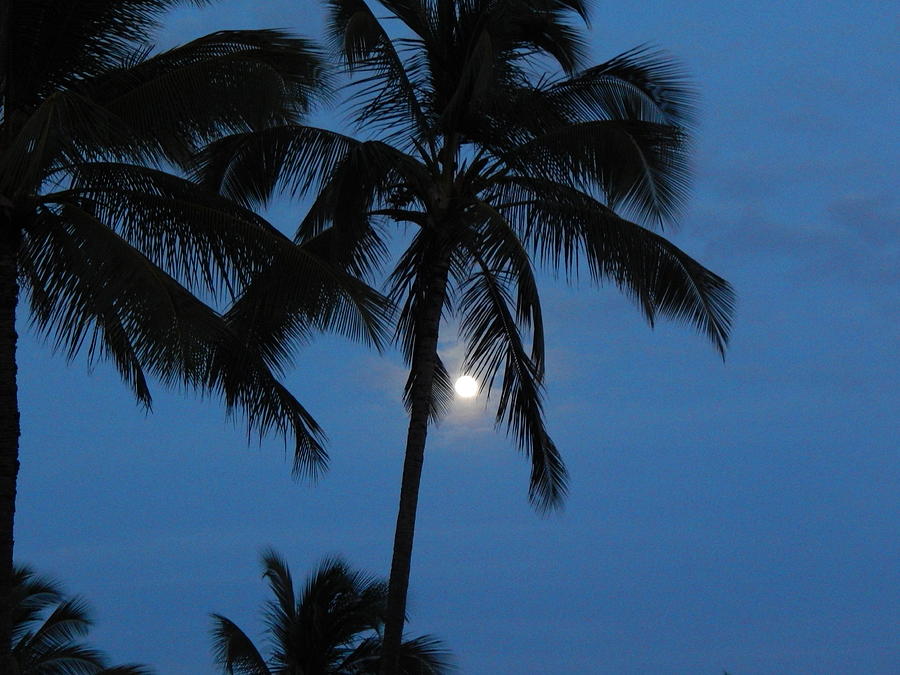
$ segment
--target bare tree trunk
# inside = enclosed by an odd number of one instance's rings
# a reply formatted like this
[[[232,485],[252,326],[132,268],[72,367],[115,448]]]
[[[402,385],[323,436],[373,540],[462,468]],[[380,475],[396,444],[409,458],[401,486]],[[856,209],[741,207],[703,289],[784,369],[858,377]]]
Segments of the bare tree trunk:
[[[12,623],[13,537],[17,477],[19,466],[18,452],[20,427],[17,393],[17,379],[16,353],[17,337],[15,320],[18,292],[15,237],[11,232],[11,221],[3,217],[1,226],[7,231],[0,232],[0,673],[15,672],[10,662]]]
[[[419,489],[431,406],[441,314],[445,299],[448,273],[447,264],[442,262],[431,269],[424,293],[422,312],[416,323],[416,342],[410,372],[414,376],[407,441],[389,584],[380,675],[397,675],[399,671],[399,659],[405,617]]]

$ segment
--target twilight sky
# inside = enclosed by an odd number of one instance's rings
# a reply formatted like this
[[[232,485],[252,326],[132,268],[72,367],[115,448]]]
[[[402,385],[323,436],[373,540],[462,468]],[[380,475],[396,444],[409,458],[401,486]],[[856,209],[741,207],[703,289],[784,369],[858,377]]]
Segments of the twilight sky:
[[[542,288],[548,347],[547,421],[572,475],[565,511],[541,518],[527,504],[528,468],[482,404],[461,401],[428,440],[410,597],[410,633],[431,632],[447,642],[465,675],[571,673],[757,675],[832,673],[887,675],[900,672],[900,458],[898,450],[898,318],[900,314],[896,10],[889,1],[693,2],[597,3],[590,38],[594,63],[648,41],[665,48],[683,61],[701,92],[694,192],[673,241],[735,284],[740,304],[727,362],[687,327],[663,323],[651,332],[636,309],[612,288],[570,287],[547,276]],[[264,594],[257,552],[270,545],[286,557],[297,579],[330,553],[370,572],[387,575],[406,424],[401,398],[404,368],[397,352],[380,355],[329,336],[302,350],[287,383],[329,433],[332,470],[316,485],[294,482],[281,440],[248,448],[241,428],[225,421],[220,403],[156,389],[154,413],[145,416],[107,365],[87,374],[83,360],[68,364],[26,330],[23,317],[19,374],[23,426],[16,555],[90,600],[98,621],[92,640],[117,660],[148,663],[161,674],[213,674],[208,613],[223,613],[257,637]],[[211,8],[173,11],[158,41],[163,48],[221,28],[286,27],[315,38],[322,20],[313,2],[224,0]],[[280,203],[268,214],[288,232],[299,219],[303,205]],[[441,349],[451,364],[460,348],[447,328]]]

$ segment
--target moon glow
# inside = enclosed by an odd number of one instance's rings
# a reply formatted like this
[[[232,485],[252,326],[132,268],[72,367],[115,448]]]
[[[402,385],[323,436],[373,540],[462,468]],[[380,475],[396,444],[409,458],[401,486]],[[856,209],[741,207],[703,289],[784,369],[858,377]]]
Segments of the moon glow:
[[[472,376],[464,375],[457,379],[454,385],[454,389],[459,396],[463,398],[470,398],[475,397],[478,393],[478,382]]]

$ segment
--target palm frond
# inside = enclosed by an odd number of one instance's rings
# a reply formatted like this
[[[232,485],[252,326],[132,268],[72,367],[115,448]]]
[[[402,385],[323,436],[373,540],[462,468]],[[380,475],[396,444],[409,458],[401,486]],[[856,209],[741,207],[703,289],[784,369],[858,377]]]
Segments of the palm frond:
[[[265,205],[273,194],[280,188],[294,197],[302,197],[313,187],[331,176],[335,168],[359,142],[336,132],[300,125],[280,125],[257,131],[231,135],[209,144],[194,159],[193,175],[203,184],[245,206]]]
[[[40,656],[49,651],[67,645],[87,634],[92,624],[87,605],[84,600],[76,597],[66,599],[59,603],[36,630],[29,635],[28,639],[19,643],[18,647],[33,654]]]
[[[595,119],[639,120],[686,129],[694,123],[696,93],[681,65],[664,52],[640,45],[603,63],[586,69],[562,81],[548,82],[544,89],[554,103],[567,112],[571,121],[585,121]]]
[[[258,215],[198,186],[192,182],[156,169],[121,163],[92,162],[78,167],[72,172],[72,181],[69,189],[43,196],[40,201],[48,206],[71,202],[92,213],[96,218],[109,225],[126,241],[159,267],[193,290],[200,290],[215,297],[246,282],[254,272],[267,267],[271,262],[274,249],[287,241],[282,234]]]
[[[135,45],[145,41],[157,26],[162,14],[182,0],[82,0],[76,4],[49,0],[31,0],[16,5],[10,28],[6,33],[9,43],[2,57],[0,72],[11,79],[2,89],[18,104],[27,108],[35,102],[55,91],[102,71],[132,51]],[[205,4],[205,0],[193,0],[194,4]]]
[[[76,90],[100,104],[130,129],[133,137],[132,152],[123,156],[136,159],[162,156],[172,162],[183,163],[205,144],[229,133],[238,133],[296,120],[318,98],[328,94],[329,81],[320,56],[311,42],[276,30],[243,30],[217,32],[153,56],[140,53],[78,86]]]
[[[402,642],[400,647],[399,670],[400,675],[441,675],[455,671],[452,655],[440,640],[428,635],[423,635]],[[345,655],[338,672],[365,675],[375,675],[379,672],[383,642],[380,636],[365,638],[349,653]]]
[[[19,672],[26,675],[151,675],[145,667],[135,665],[106,668],[107,659],[103,653],[80,641],[92,625],[86,603],[78,597],[68,597],[57,583],[45,577],[38,577],[29,566],[16,564],[13,573],[12,602],[13,627],[12,656]]]
[[[583,60],[587,50],[587,44],[578,30],[568,22],[573,12],[582,20],[587,20],[587,9],[585,4],[579,0],[572,2],[561,2],[557,0],[506,0],[502,2],[486,2],[485,4],[498,8],[496,24],[492,27],[495,33],[505,33],[503,47],[513,48],[523,54],[540,53],[553,58],[565,72],[570,73],[575,71]]]
[[[270,675],[270,671],[265,661],[250,638],[235,624],[224,616],[213,614],[213,627],[212,631],[214,656],[216,663],[222,667],[224,671],[230,675]]]
[[[529,253],[515,230],[499,212],[487,202],[479,201],[473,211],[481,217],[481,226],[472,227],[470,238],[463,240],[466,252],[475,250],[491,269],[502,271],[516,287],[515,316],[517,325],[532,332],[531,359],[539,376],[543,377],[545,361],[543,320],[538,289]]]
[[[400,670],[403,675],[439,675],[455,671],[453,656],[440,639],[430,635],[422,635],[402,642],[400,650]]]
[[[381,625],[387,591],[384,583],[351,568],[341,558],[330,558],[322,561],[307,579],[298,602],[293,651],[286,654],[286,663],[302,662],[306,672],[342,672],[334,670],[363,633],[377,630]],[[297,645],[296,636],[302,626],[303,641]]]
[[[267,581],[276,600],[267,603],[265,614],[267,627],[277,644],[282,646],[290,644],[291,631],[297,617],[298,609],[292,577],[286,561],[272,549],[267,549],[261,554],[264,569],[263,576]]]
[[[247,348],[216,312],[206,306],[91,214],[70,204],[63,204],[58,215],[47,211],[23,244],[29,261],[23,276],[31,296],[36,325],[43,334],[55,336],[57,347],[64,348],[72,358],[89,338],[89,358],[112,356],[127,382],[138,382],[135,373],[152,372],[165,384],[186,386],[199,391],[221,395],[228,411],[242,410],[249,428],[263,434],[271,430],[295,437],[295,470],[313,473],[327,462],[320,440],[323,434],[312,418],[275,378],[258,354]],[[108,326],[116,330],[107,336]]]
[[[21,672],[25,674],[30,673],[56,675],[95,675],[102,670],[106,660],[105,655],[99,651],[83,645],[75,644],[69,644],[40,650],[28,650],[22,655],[13,655],[19,660]]]
[[[315,201],[299,227],[295,239],[303,241],[319,234],[329,225],[346,236],[359,237],[371,229],[372,210],[399,200],[407,202],[422,198],[427,191],[431,178],[426,166],[416,158],[386,143],[379,141],[358,142],[336,165],[320,190]],[[348,243],[343,248],[353,247]]]
[[[454,393],[453,382],[441,358],[436,356],[431,377],[431,393],[429,399],[429,421],[438,422],[447,414],[454,399]],[[404,384],[403,401],[406,410],[409,414],[412,410],[415,393],[415,386],[419,376],[419,370],[411,367],[409,376]]]
[[[335,332],[381,349],[387,340],[391,306],[389,301],[353,275],[343,272],[327,258],[330,252],[326,234],[300,245],[286,244],[277,251],[277,255],[268,268],[254,276],[225,315],[227,323],[244,344],[256,351],[271,369],[282,372],[292,361],[294,349],[320,331]],[[359,271],[351,264],[351,273]]]
[[[13,625],[12,643],[17,644],[26,632],[32,631],[46,609],[60,604],[64,599],[64,594],[60,585],[49,577],[38,576],[28,565],[15,565],[13,573],[13,592],[12,601],[13,613],[12,617]]]
[[[385,212],[383,207],[400,202],[404,203],[415,202],[427,193],[429,176],[427,168],[416,159],[382,142],[363,142],[353,148],[333,170],[297,230],[295,240],[310,247],[317,255],[337,268],[363,278],[378,269],[386,253],[380,230],[379,221]],[[416,213],[405,211],[410,219],[416,218]]]
[[[74,92],[57,92],[47,97],[19,126],[8,125],[7,130],[13,134],[0,158],[0,187],[10,198],[25,199],[39,192],[48,179],[69,167],[99,158],[105,148],[131,146],[132,140],[128,128],[112,115],[94,102]]]
[[[566,494],[566,472],[561,456],[545,428],[541,395],[542,372],[525,350],[516,323],[510,287],[512,281],[508,272],[492,269],[475,249],[467,251],[476,262],[477,268],[460,297],[461,333],[467,344],[465,367],[491,386],[496,373],[502,367],[503,373],[496,419],[498,424],[504,423],[518,445],[531,460],[529,499],[541,511],[559,507]]]
[[[544,261],[575,275],[579,256],[583,255],[594,281],[610,280],[636,300],[651,324],[659,314],[690,323],[708,337],[722,355],[728,342],[735,299],[730,284],[703,266],[658,234],[620,217],[613,211],[583,192],[543,179],[510,178],[505,196],[508,200],[497,207],[520,233],[524,242]]]
[[[340,54],[349,70],[361,72],[364,76],[356,79],[352,89],[356,103],[356,122],[371,129],[376,128],[387,132],[387,138],[396,140],[415,138],[424,143],[430,142],[432,126],[419,100],[418,91],[423,85],[412,77],[390,37],[364,0],[329,0],[329,36],[333,49]],[[385,4],[414,31],[425,29],[424,18],[414,2]]]
[[[558,182],[590,191],[600,190],[610,208],[623,207],[660,225],[672,223],[686,197],[690,178],[684,134],[675,127],[645,122],[621,120],[599,120],[588,122],[562,125],[520,145],[503,156],[502,161],[520,176],[542,176]]]

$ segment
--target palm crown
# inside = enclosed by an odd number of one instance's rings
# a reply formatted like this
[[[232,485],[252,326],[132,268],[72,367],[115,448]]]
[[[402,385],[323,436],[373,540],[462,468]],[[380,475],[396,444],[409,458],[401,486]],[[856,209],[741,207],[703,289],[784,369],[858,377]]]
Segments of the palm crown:
[[[223,394],[229,406],[244,409],[253,425],[297,433],[298,444],[317,445],[318,428],[297,402],[274,382],[269,363],[245,349],[245,337],[193,294],[215,301],[239,293],[246,280],[281,256],[290,257],[303,283],[325,270],[307,253],[294,248],[260,217],[163,169],[183,164],[205,143],[224,134],[296,119],[308,104],[311,93],[323,86],[322,66],[309,42],[274,31],[219,32],[151,57],[141,44],[155,14],[175,2],[159,0],[104,1],[70,4],[50,2],[19,3],[12,14],[13,30],[6,70],[0,188],[4,200],[6,245],[14,250],[19,284],[29,297],[34,323],[72,357],[85,346],[91,358],[110,357],[139,400],[151,404],[147,371],[169,384],[180,383]],[[341,327],[351,332],[364,330],[345,309]],[[321,325],[311,310],[304,318]],[[321,281],[313,287],[324,294]]]
[[[251,640],[235,623],[220,615],[214,615],[214,645],[217,661],[226,673],[249,675],[345,675],[377,673],[381,648],[380,634],[385,610],[386,585],[351,569],[340,559],[327,559],[310,575],[300,593],[295,598],[294,582],[285,561],[272,551],[266,551],[262,557],[264,573],[275,599],[266,604],[265,617],[273,652],[267,661]],[[449,655],[437,639],[421,635],[402,644],[400,673],[407,675],[436,675],[449,671]]]
[[[12,652],[18,675],[146,675],[150,672],[142,666],[128,665],[108,667],[108,660],[104,654],[79,640],[88,633],[92,623],[86,604],[80,598],[67,596],[57,583],[47,578],[37,576],[31,568],[19,564],[14,571],[13,598],[13,647]]]
[[[335,328],[359,337],[377,339],[380,297],[318,261],[309,248],[295,247],[260,217],[182,177],[179,170],[202,145],[223,135],[299,120],[314,93],[327,84],[319,56],[307,41],[276,31],[232,31],[216,33],[152,56],[145,42],[157,19],[176,0],[86,0],[77,4],[47,0],[9,0],[0,9],[0,273],[0,665],[9,653],[9,593],[12,570],[12,537],[19,434],[16,386],[16,307],[20,290],[28,297],[33,325],[71,358],[80,351],[111,360],[142,404],[151,405],[149,378],[222,396],[229,411],[243,411],[252,429],[294,434],[298,467],[310,456],[324,462],[321,432],[312,417],[276,379],[278,364],[254,347],[253,328],[224,318],[215,308],[239,294],[250,277],[277,262],[289,261],[292,274],[283,281],[294,290],[301,308],[290,335],[303,338],[314,328]]]
[[[385,221],[411,223],[417,232],[390,274],[390,292],[400,309],[397,334],[412,365],[408,397],[421,374],[415,366],[417,347],[426,331],[421,321],[455,312],[468,349],[464,368],[492,386],[499,380],[497,423],[506,423],[532,462],[531,497],[541,508],[557,504],[564,493],[564,469],[543,424],[540,392],[544,369],[543,327],[533,262],[575,275],[584,267],[594,281],[611,281],[634,298],[652,324],[659,314],[692,322],[724,352],[734,297],[728,284],[656,233],[627,219],[628,215],[661,225],[675,217],[687,186],[687,127],[691,113],[691,94],[677,68],[661,54],[640,48],[593,67],[578,70],[583,46],[565,18],[572,10],[584,15],[582,4],[539,0],[387,1],[382,3],[409,35],[393,39],[362,0],[331,1],[331,35],[354,78],[350,88],[357,126],[377,139],[363,140],[309,126],[283,125],[258,133],[236,135],[208,146],[199,173],[224,193],[250,206],[282,185],[298,195],[315,189],[315,201],[296,232],[298,242],[321,239],[320,250],[355,272],[366,273],[383,260]],[[434,415],[450,397],[448,376],[437,358],[429,404]],[[562,73],[535,74],[554,60]]]

